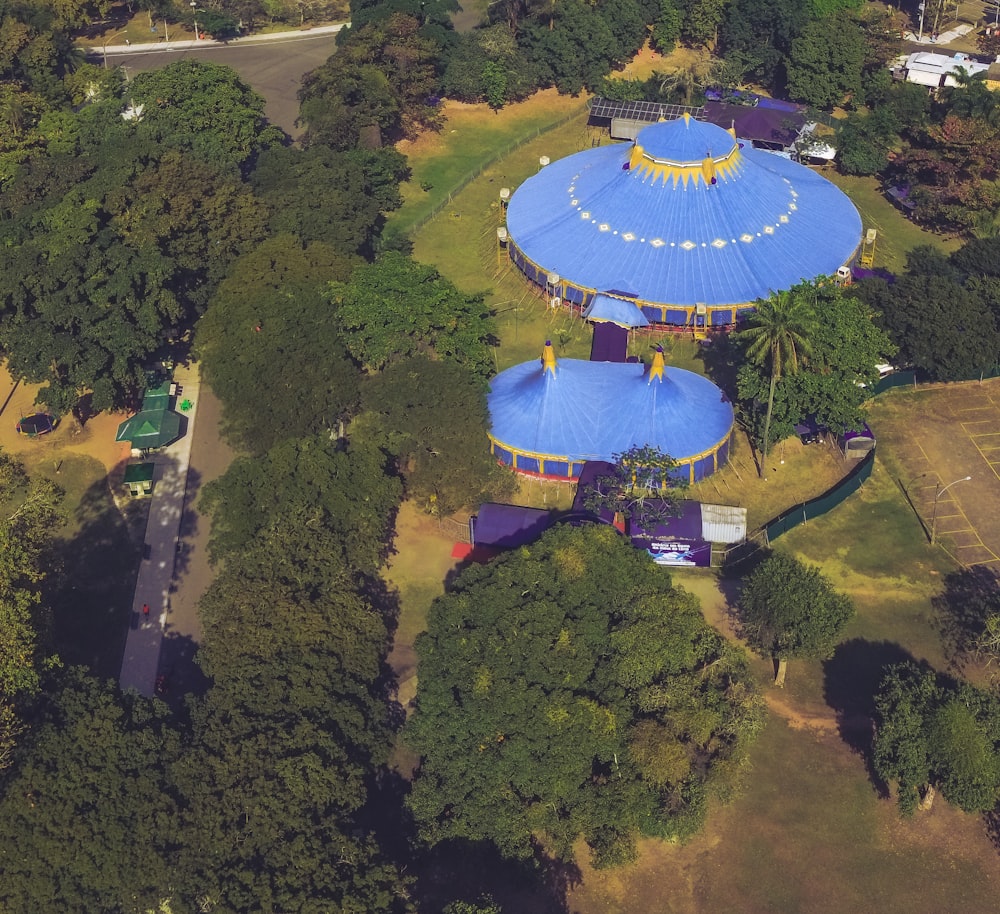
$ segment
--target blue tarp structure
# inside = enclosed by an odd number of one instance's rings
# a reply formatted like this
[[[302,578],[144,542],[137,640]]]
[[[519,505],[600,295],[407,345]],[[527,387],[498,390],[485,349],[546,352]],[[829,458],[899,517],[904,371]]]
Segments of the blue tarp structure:
[[[861,242],[861,219],[851,201],[833,184],[809,168],[738,142],[724,128],[690,119],[680,119],[646,126],[633,144],[613,144],[580,152],[547,165],[518,188],[507,207],[512,259],[535,281],[544,284],[550,274],[558,278],[556,292],[570,302],[589,304],[591,296],[626,280],[638,302],[680,307],[741,305],[821,275],[832,275],[853,257]],[[666,312],[666,323],[685,323],[686,314]],[[732,324],[736,312],[731,309],[723,320]]]
[[[629,301],[603,294],[597,294],[582,314],[585,319],[596,322],[610,322],[626,328],[645,327],[649,325],[649,321],[634,302]]]
[[[721,390],[707,378],[684,370],[667,367],[661,380],[649,377],[649,367],[640,363],[593,362],[561,358],[553,370],[546,370],[536,361],[519,364],[493,378],[488,401],[491,416],[493,452],[501,460],[523,471],[567,477],[578,477],[585,461],[609,461],[633,447],[650,446],[665,452],[682,464],[684,477],[695,481],[712,472],[725,461],[733,420],[733,408]]]

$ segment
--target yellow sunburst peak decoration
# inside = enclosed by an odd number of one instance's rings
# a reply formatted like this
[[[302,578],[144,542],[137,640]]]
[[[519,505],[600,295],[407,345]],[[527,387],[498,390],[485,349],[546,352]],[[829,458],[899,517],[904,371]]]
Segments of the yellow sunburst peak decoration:
[[[552,376],[556,377],[556,371],[557,361],[554,350],[550,340],[547,340],[543,349],[542,359],[543,369],[543,375],[547,372],[551,372]]]
[[[665,366],[664,359],[663,350],[661,346],[657,346],[649,373],[647,384],[651,383],[655,379],[662,383],[664,376],[664,370]]]
[[[628,165],[628,171],[637,173],[642,180],[650,179],[652,185],[661,180],[665,184],[672,183],[675,188],[679,182],[686,188],[690,181],[695,187],[702,183],[707,187],[714,185],[718,180],[733,177],[742,167],[742,157],[737,141],[730,146],[724,155],[713,155],[709,149],[705,158],[689,161],[680,161],[654,157],[637,143],[633,146]],[[682,117],[689,118],[687,113]]]

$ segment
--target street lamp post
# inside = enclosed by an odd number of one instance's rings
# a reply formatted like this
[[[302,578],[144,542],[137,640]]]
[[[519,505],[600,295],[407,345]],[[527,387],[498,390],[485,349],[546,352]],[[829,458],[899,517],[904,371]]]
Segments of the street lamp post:
[[[924,20],[925,6],[926,6],[925,2],[921,2],[918,6],[920,13],[920,20],[919,27],[918,42],[922,42]]]
[[[942,488],[939,482],[937,485],[933,507],[930,540],[931,545],[934,545],[936,540],[936,523],[938,504],[940,498],[948,489],[957,484],[964,481],[970,481],[973,477],[967,476],[951,482]]]
[[[197,5],[196,0],[191,0],[190,4],[189,4],[193,11],[195,36],[196,40],[200,40],[200,34],[197,21]]]
[[[104,41],[102,46],[103,60],[103,68],[107,69],[108,66],[107,61],[107,47],[110,42],[127,31],[128,28],[117,31]]]

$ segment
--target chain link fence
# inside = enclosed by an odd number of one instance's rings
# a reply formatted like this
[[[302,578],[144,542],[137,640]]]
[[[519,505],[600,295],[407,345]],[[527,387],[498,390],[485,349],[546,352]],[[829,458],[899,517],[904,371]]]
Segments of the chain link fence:
[[[426,225],[453,203],[453,198],[463,191],[467,186],[500,161],[528,143],[547,133],[564,126],[578,117],[588,109],[585,103],[578,109],[573,111],[556,121],[542,126],[495,152],[493,156],[459,179],[443,199],[433,206],[431,210],[409,225],[394,227],[396,233],[411,236]]]

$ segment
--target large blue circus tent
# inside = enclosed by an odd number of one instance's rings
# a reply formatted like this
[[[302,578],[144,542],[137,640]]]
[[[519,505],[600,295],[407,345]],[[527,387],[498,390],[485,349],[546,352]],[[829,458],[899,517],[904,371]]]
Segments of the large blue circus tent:
[[[568,303],[586,308],[597,295],[614,290],[616,296],[629,299],[651,322],[690,325],[697,314],[705,327],[735,324],[738,312],[760,298],[816,277],[834,274],[854,258],[861,242],[862,222],[853,204],[835,185],[808,167],[738,141],[733,131],[685,117],[644,127],[634,144],[622,143],[586,150],[549,164],[522,184],[511,197],[506,215],[510,256],[528,277]]]
[[[710,474],[726,461],[734,420],[733,407],[715,383],[693,372],[664,366],[662,353],[657,352],[652,365],[558,359],[548,343],[541,361],[525,362],[503,371],[492,380],[488,401],[491,420],[490,440],[497,459],[523,473],[566,479],[577,478],[588,460],[613,462],[616,456],[636,447],[651,446],[679,461],[679,476],[692,483]]]

